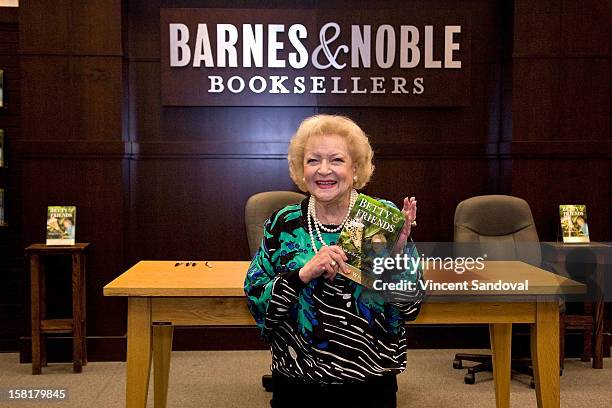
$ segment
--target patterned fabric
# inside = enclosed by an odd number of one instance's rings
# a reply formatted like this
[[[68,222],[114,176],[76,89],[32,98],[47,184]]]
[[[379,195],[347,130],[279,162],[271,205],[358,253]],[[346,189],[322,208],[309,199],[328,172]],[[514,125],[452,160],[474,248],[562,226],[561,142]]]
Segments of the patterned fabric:
[[[406,368],[406,343],[404,322],[417,318],[423,296],[422,290],[402,294],[402,302],[388,303],[378,291],[368,289],[338,274],[333,281],[322,278],[314,279],[307,285],[300,280],[298,272],[314,255],[307,227],[307,198],[302,203],[288,206],[275,212],[265,223],[262,243],[249,268],[244,286],[249,308],[263,336],[271,345],[273,372],[309,383],[336,384],[365,380],[387,374],[398,374]],[[422,269],[414,271],[402,271],[402,279],[422,280]],[[328,246],[337,243],[339,233],[321,233]],[[415,246],[408,242],[404,253],[412,257],[418,256]]]

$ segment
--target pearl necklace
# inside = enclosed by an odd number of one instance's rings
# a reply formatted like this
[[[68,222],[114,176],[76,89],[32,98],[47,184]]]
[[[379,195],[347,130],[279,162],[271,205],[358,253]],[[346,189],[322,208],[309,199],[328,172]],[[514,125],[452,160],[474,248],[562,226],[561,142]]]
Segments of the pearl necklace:
[[[308,224],[310,239],[315,254],[319,251],[316,247],[316,243],[312,225],[312,220],[314,220],[314,228],[317,234],[319,240],[323,246],[327,246],[323,239],[320,229],[326,232],[339,232],[343,227],[349,218],[350,212],[356,201],[358,195],[356,191],[352,190],[348,209],[343,221],[335,228],[327,228],[320,222],[316,216],[316,208],[315,206],[316,202],[312,195],[309,199],[308,208]]]

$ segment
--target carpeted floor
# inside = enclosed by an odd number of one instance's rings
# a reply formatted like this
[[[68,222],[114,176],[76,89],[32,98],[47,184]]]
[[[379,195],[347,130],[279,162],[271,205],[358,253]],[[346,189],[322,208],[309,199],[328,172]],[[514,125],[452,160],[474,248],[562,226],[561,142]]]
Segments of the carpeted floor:
[[[168,407],[268,407],[270,396],[260,385],[261,375],[267,372],[269,365],[269,353],[265,351],[242,351],[200,352],[173,352],[170,379]],[[111,408],[124,406],[125,380],[125,363],[117,362],[104,363],[90,362],[81,374],[72,374],[72,364],[53,364],[43,369],[43,375],[31,376],[31,366],[27,364],[18,364],[18,354],[0,354],[0,387],[5,396],[7,388],[63,388],[68,390],[69,400],[50,404],[0,401],[0,407],[63,407]],[[479,374],[476,385],[464,385],[463,380],[465,370],[453,370],[452,361],[455,350],[409,350],[409,368],[399,376],[398,407],[436,408],[451,407],[495,407],[492,378],[490,374]],[[567,359],[564,373],[561,379],[561,407],[572,408],[607,408],[612,406],[612,360],[604,359],[604,370],[592,370],[589,363]],[[511,407],[536,407],[535,392],[529,388],[526,378],[519,378],[512,381]],[[153,406],[151,381],[148,407]]]

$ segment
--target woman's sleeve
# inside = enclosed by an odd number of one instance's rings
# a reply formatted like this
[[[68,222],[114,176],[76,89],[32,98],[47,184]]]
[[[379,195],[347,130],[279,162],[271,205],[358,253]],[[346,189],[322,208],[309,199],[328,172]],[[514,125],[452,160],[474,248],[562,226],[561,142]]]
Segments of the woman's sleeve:
[[[300,290],[306,286],[299,277],[299,270],[283,271],[281,265],[277,265],[280,249],[275,244],[278,240],[280,218],[276,212],[264,225],[264,232],[261,244],[250,265],[244,284],[244,288],[249,309],[254,318],[263,338],[267,339],[278,323],[288,316],[291,306],[298,300]]]
[[[423,301],[425,292],[423,289],[423,271],[419,256],[418,250],[410,238],[404,249],[404,254],[409,259],[408,263],[409,267],[399,273],[395,278],[405,282],[412,282],[412,290],[406,290],[399,292],[393,292],[393,299],[389,304],[396,314],[405,321],[411,321],[416,319],[420,311],[422,301]]]
[[[420,311],[421,306],[425,293],[423,289],[423,271],[418,250],[411,237],[405,244],[403,253],[408,259],[408,267],[401,271],[391,271],[392,276],[389,280],[397,282],[399,281],[412,283],[412,288],[407,290],[399,291],[395,291],[388,293],[389,297],[387,305],[389,309],[388,320],[394,326],[398,326],[406,321],[412,321],[416,319]],[[396,208],[398,208],[395,204],[387,200],[379,200]]]

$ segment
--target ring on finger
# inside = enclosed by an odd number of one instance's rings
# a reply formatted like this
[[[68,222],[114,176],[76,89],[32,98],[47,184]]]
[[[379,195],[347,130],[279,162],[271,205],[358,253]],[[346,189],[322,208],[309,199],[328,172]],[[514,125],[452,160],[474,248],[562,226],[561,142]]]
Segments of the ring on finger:
[[[330,263],[331,266],[334,267],[337,265],[336,261],[334,260],[333,259]]]

